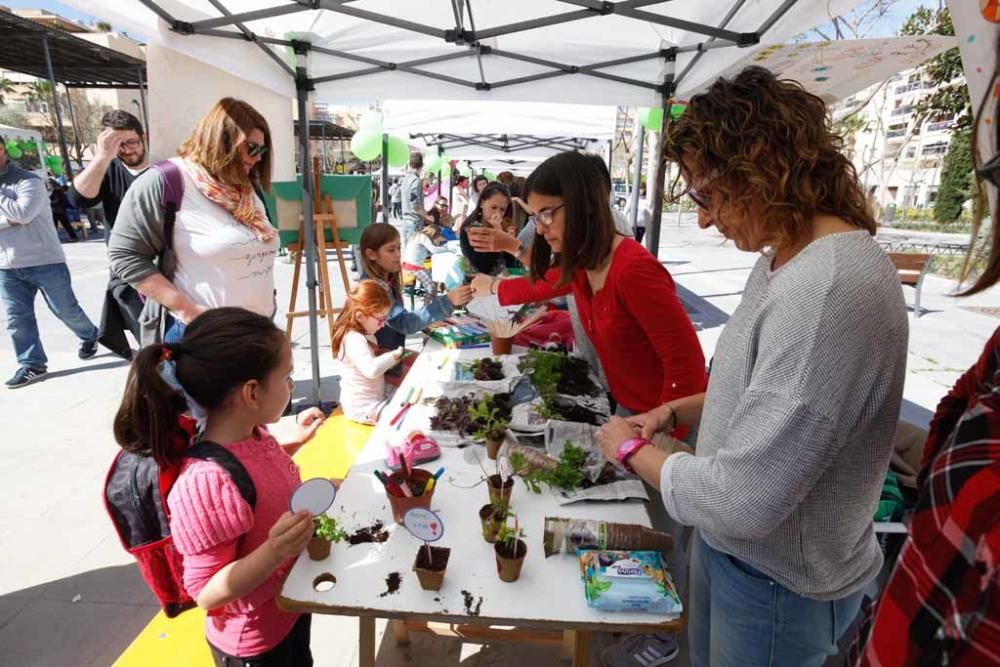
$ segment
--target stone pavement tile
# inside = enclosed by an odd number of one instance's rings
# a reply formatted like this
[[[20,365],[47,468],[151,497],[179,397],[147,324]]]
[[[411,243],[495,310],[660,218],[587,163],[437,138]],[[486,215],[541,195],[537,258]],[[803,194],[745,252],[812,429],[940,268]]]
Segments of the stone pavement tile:
[[[144,608],[130,605],[58,601],[37,599],[32,601],[0,629],[0,664],[21,667],[83,667],[91,665],[104,667],[110,665],[152,617],[136,612]]]

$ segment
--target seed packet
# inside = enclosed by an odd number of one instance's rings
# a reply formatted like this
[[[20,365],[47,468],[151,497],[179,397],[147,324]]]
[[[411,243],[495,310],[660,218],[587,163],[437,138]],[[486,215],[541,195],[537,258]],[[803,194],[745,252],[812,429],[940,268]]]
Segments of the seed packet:
[[[617,551],[579,550],[581,574],[588,606],[607,611],[637,611],[661,614],[679,614],[682,610],[682,604],[660,553],[655,551]]]

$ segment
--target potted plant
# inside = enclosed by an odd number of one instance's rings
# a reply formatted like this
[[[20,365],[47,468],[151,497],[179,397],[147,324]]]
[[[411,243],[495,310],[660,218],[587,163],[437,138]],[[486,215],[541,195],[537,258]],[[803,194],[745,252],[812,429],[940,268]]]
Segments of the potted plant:
[[[513,477],[509,477],[505,480],[498,472],[487,477],[488,491],[491,504],[509,507],[511,495],[514,483]]]
[[[437,591],[441,587],[450,555],[450,549],[442,547],[433,547],[425,545],[418,550],[413,568],[423,589]]]
[[[557,460],[543,454],[537,454],[519,447],[510,454],[511,467],[516,475],[522,478],[529,490],[535,493],[540,493],[542,484],[564,491],[569,491],[583,487],[587,479],[583,471],[587,458],[586,451],[566,441]]]
[[[472,362],[470,369],[476,381],[496,381],[504,379],[504,375],[502,363],[498,360],[488,357]]]
[[[509,421],[501,415],[501,411],[494,401],[494,397],[486,392],[481,399],[469,408],[470,419],[479,427],[474,436],[485,439],[488,458],[496,460],[500,449],[506,438],[507,428]]]
[[[508,506],[502,502],[496,503],[492,502],[481,507],[479,511],[479,517],[481,521],[483,538],[489,543],[494,543],[498,532],[505,522],[508,515]]]
[[[313,523],[314,527],[313,536],[307,547],[310,558],[317,561],[322,560],[328,557],[333,543],[346,539],[347,533],[339,527],[336,519],[325,514],[314,516]]]
[[[519,577],[527,551],[527,544],[522,540],[525,536],[523,531],[518,527],[515,516],[515,524],[512,529],[506,522],[499,528],[494,546],[498,575],[501,580],[508,583],[516,581]]]

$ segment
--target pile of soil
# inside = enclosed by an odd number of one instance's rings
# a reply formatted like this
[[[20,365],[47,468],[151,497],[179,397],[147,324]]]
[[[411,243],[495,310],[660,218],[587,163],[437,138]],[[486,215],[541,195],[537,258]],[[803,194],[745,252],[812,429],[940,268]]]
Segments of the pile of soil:
[[[399,572],[391,572],[386,578],[386,591],[380,594],[379,598],[383,598],[391,594],[395,594],[399,590],[401,583],[401,576]]]
[[[440,571],[445,569],[449,560],[450,550],[442,548],[434,547],[430,547],[430,557],[428,557],[428,548],[422,547],[418,550],[418,554],[415,567],[432,571]]]
[[[468,616],[477,617],[480,615],[483,598],[480,596],[473,607],[474,596],[468,590],[462,590],[461,593],[463,597],[465,611]]]
[[[599,394],[600,390],[590,377],[590,369],[587,361],[579,357],[567,356],[566,360],[561,367],[561,372],[557,387],[557,392],[564,395],[577,396],[595,396]]]
[[[570,422],[583,423],[599,426],[603,424],[607,421],[607,415],[594,412],[583,407],[569,400],[557,397],[553,403],[552,410],[558,415],[561,420]]]
[[[389,536],[389,532],[384,528],[384,524],[380,519],[369,526],[360,528],[346,538],[350,546],[366,543],[382,543],[388,540]]]

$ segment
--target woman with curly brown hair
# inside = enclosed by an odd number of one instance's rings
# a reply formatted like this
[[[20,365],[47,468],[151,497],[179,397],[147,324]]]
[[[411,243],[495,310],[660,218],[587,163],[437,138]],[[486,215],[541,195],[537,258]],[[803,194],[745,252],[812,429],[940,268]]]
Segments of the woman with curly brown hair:
[[[684,192],[697,204],[700,228],[714,227],[744,251],[762,253],[748,279],[741,302],[719,338],[706,393],[672,401],[628,420],[613,418],[598,434],[604,453],[660,488],[666,509],[677,522],[697,528],[691,555],[688,627],[692,665],[822,665],[861,606],[862,590],[883,565],[871,522],[886,473],[903,390],[908,332],[906,312],[895,270],[873,237],[876,228],[851,163],[842,153],[823,101],[794,82],[778,80],[765,69],[752,67],[692,98],[685,115],[668,131],[665,145],[669,158],[678,163],[688,187]],[[696,454],[668,453],[646,445],[655,432],[674,429],[679,424],[699,425]],[[611,664],[627,664],[647,648],[644,639],[634,637],[608,651]]]

